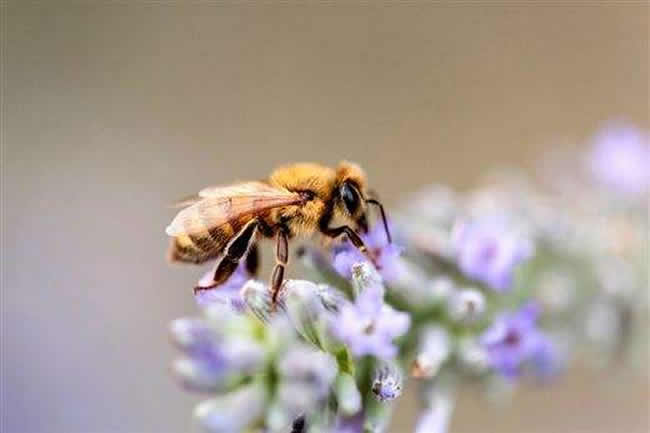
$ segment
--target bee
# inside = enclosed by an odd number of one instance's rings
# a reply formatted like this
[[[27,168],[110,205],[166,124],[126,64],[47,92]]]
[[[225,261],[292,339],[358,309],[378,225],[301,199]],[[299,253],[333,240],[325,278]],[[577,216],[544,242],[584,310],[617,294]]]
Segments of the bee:
[[[366,248],[360,234],[368,231],[367,205],[376,205],[380,210],[388,243],[391,238],[382,204],[368,191],[365,172],[356,164],[344,161],[334,168],[311,163],[298,163],[276,168],[266,180],[245,182],[224,186],[206,187],[195,196],[178,203],[182,208],[165,230],[171,238],[168,259],[172,262],[200,264],[216,260],[215,271],[195,287],[195,292],[212,288],[222,284],[229,278],[243,259],[250,273],[257,274],[257,242],[264,238],[275,240],[275,265],[270,280],[270,289],[274,306],[282,286],[289,257],[289,241],[294,238],[319,237],[322,242],[346,236],[355,247],[376,265],[376,257]]]

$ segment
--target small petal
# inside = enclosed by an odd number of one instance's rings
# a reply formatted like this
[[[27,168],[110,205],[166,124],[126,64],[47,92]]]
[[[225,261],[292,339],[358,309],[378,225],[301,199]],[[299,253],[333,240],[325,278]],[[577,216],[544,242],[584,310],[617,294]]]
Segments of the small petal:
[[[189,391],[204,392],[213,392],[219,390],[224,383],[224,369],[217,367],[212,364],[189,358],[183,358],[175,361],[173,365],[173,371],[180,380],[183,387]]]
[[[198,405],[194,411],[194,416],[201,428],[205,431],[211,433],[228,433],[239,432],[256,423],[262,415],[267,402],[267,398],[263,386],[256,384],[252,384],[237,390],[203,402]]]

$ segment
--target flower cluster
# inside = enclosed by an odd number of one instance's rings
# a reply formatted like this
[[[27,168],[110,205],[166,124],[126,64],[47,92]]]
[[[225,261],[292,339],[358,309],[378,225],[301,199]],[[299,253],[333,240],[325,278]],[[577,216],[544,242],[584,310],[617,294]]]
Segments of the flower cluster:
[[[362,237],[376,260],[372,264],[347,241],[326,250],[304,248],[301,256],[311,273],[310,280],[286,280],[276,305],[271,302],[268,286],[249,275],[243,265],[222,286],[195,293],[203,317],[175,320],[171,326],[172,340],[183,355],[174,364],[174,370],[184,388],[210,395],[194,409],[196,422],[206,432],[382,433],[387,430],[392,410],[407,384],[420,387],[423,408],[415,427],[416,433],[446,433],[459,384],[507,384],[509,388],[526,379],[549,381],[563,371],[570,360],[585,352],[602,367],[613,361],[645,361],[648,324],[648,288],[647,201],[650,146],[646,133],[624,125],[612,125],[593,139],[593,149],[586,157],[570,159],[572,170],[546,178],[538,186],[519,176],[499,176],[470,193],[460,194],[438,185],[413,196],[392,221],[396,243],[390,243],[380,223]]]

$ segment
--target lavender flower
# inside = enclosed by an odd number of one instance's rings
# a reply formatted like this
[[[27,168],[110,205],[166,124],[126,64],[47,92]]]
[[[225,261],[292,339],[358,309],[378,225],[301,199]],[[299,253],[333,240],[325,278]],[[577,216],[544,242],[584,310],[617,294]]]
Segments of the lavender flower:
[[[383,402],[394,400],[401,395],[403,383],[402,374],[394,364],[384,363],[376,370],[373,381],[371,390],[377,400]]]
[[[456,321],[472,322],[481,317],[485,310],[485,305],[486,303],[484,295],[479,291],[472,289],[466,289],[455,292],[448,302],[449,315]]]
[[[199,306],[204,307],[217,304],[218,305],[228,306],[237,312],[243,312],[246,308],[245,303],[240,294],[240,290],[248,280],[252,278],[246,269],[243,260],[230,278],[220,285],[195,291],[195,300]],[[198,286],[202,288],[210,285],[213,279],[215,269],[212,269],[199,280]]]
[[[484,283],[496,291],[503,291],[509,289],[512,284],[514,267],[531,256],[532,252],[532,245],[527,239],[516,232],[503,218],[495,217],[487,217],[470,222],[461,222],[454,227],[453,242],[458,265],[462,272],[471,278]]]
[[[367,248],[376,258],[376,263],[381,276],[389,283],[397,280],[403,271],[402,265],[400,259],[403,248],[387,241],[386,234],[382,225],[376,224],[369,232],[361,236]],[[367,261],[367,257],[363,254],[348,241],[334,249],[332,263],[335,270],[342,276],[349,280],[352,276],[352,266],[358,263]]]
[[[332,318],[331,329],[334,336],[346,344],[355,357],[360,357],[366,355],[373,355],[384,360],[396,356],[397,348],[393,343],[394,339],[405,334],[410,326],[410,318],[408,314],[397,311],[383,303],[383,287],[371,284],[361,290],[354,303],[346,302],[340,309],[339,314]],[[372,271],[370,264],[365,263],[360,265],[365,271],[358,271],[359,276]],[[362,277],[358,277],[356,281],[360,281]]]
[[[254,425],[262,415],[265,408],[268,397],[262,384],[254,383],[230,392],[200,403],[195,409],[194,416],[202,430],[211,433],[228,433],[244,431],[248,427]]]
[[[326,398],[337,374],[337,365],[335,360],[327,353],[312,349],[302,344],[296,344],[288,349],[278,361],[277,366],[279,381],[276,395],[278,404],[286,410],[288,416],[287,420],[293,419],[302,413],[308,413],[315,409],[317,405]]]
[[[648,134],[634,127],[623,124],[611,124],[595,136],[593,148],[589,161],[590,168],[595,178],[607,187],[622,194],[637,195],[644,193],[650,184],[650,142],[648,138]]]
[[[208,323],[202,320],[192,319],[177,319],[171,325],[172,337],[177,346],[184,352],[185,356],[174,363],[174,370],[181,380],[185,388],[197,391],[213,391],[225,388],[235,376],[249,374],[256,371],[261,365],[264,359],[264,350],[255,342],[242,336],[238,338],[231,338],[220,334]]]
[[[418,378],[432,378],[438,373],[443,363],[449,358],[451,351],[451,347],[450,336],[446,329],[440,326],[429,326],[421,332],[418,347],[417,354],[411,369],[411,375]]]
[[[530,303],[515,312],[504,313],[498,316],[493,323],[482,335],[481,342],[486,349],[490,366],[508,378],[513,378],[517,377],[523,364],[528,362],[541,367],[548,358],[552,348],[548,339],[537,327],[536,323],[539,313],[537,305]]]

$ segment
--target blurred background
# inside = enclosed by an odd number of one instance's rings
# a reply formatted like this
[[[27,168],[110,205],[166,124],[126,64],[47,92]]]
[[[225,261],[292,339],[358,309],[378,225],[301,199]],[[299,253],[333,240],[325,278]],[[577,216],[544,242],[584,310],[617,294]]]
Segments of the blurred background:
[[[196,312],[190,289],[201,270],[166,265],[163,257],[168,242],[163,229],[174,214],[167,204],[206,185],[262,177],[280,162],[307,160],[331,164],[345,158],[361,163],[390,208],[405,194],[434,181],[465,189],[493,168],[503,166],[530,168],[552,149],[573,145],[592,135],[605,120],[622,119],[648,129],[648,3],[597,2],[568,5],[463,3],[356,6],[331,3],[307,6],[225,2],[183,4],[172,2],[2,2],[4,155],[2,331],[3,426],[8,433],[71,432],[181,432],[189,430],[191,408],[198,399],[182,391],[168,372],[173,353],[166,334],[169,320]],[[578,368],[556,386],[523,390],[510,405],[495,406],[472,392],[463,393],[451,427],[451,432],[648,432],[648,379],[622,370],[613,376]],[[414,399],[405,398],[393,431],[405,431],[413,425]]]

